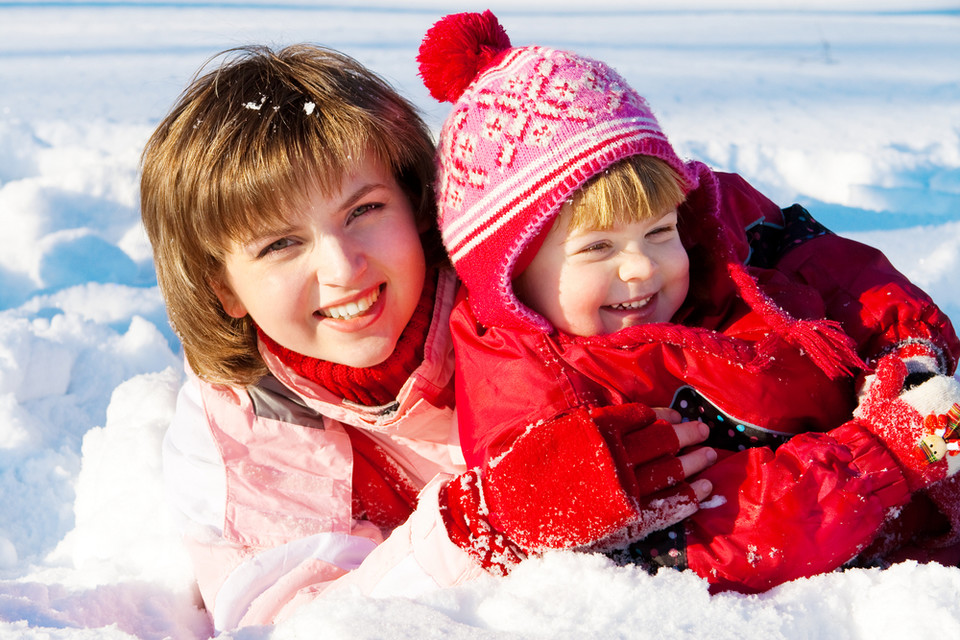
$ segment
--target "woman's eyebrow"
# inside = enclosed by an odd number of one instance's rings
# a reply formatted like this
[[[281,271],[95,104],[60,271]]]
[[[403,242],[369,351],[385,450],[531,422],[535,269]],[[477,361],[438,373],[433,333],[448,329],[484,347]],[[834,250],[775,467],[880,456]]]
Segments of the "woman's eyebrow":
[[[388,187],[386,184],[380,183],[368,183],[361,186],[354,191],[343,198],[339,207],[341,209],[349,208],[352,205],[363,198],[370,193],[379,189]]]
[[[238,241],[238,245],[242,251],[250,253],[259,253],[262,244],[267,240],[282,237],[291,233],[295,230],[295,226],[288,223],[283,224],[285,225],[268,228],[260,228],[250,234],[242,240]]]

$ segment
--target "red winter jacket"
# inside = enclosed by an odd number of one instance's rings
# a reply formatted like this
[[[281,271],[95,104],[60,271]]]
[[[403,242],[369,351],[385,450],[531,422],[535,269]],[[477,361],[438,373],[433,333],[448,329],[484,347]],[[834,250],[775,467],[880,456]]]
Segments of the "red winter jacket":
[[[926,513],[898,526],[887,524],[892,511],[910,499],[900,471],[882,443],[850,418],[856,403],[853,376],[830,378],[806,354],[785,340],[772,339],[770,322],[746,303],[723,265],[726,255],[744,261],[763,292],[796,318],[837,320],[856,343],[858,353],[867,362],[910,341],[921,340],[942,355],[943,367],[953,373],[960,345],[949,322],[924,293],[912,285],[876,250],[828,233],[798,207],[782,211],[737,176],[701,171],[701,184],[679,211],[691,265],[691,295],[675,319],[683,324],[641,325],[606,336],[581,338],[514,327],[482,327],[475,318],[467,296],[460,299],[451,318],[457,365],[457,408],[462,447],[469,467],[498,457],[531,426],[561,418],[575,409],[638,401],[653,407],[672,406],[691,419],[701,418],[712,427],[708,444],[728,453],[704,474],[714,483],[713,498],[681,526],[651,536],[617,555],[620,559],[656,565],[688,566],[717,586],[748,591],[761,590],[790,579],[831,570],[856,557],[886,526],[896,533],[897,547],[916,532],[909,528],[931,529],[944,524]],[[719,224],[701,224],[711,211]]]

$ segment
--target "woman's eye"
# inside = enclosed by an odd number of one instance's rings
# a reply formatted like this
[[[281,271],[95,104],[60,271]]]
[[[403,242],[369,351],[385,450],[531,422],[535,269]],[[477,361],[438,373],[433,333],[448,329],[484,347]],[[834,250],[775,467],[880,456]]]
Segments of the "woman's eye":
[[[360,217],[369,212],[381,208],[383,205],[380,203],[368,203],[359,206],[350,211],[349,218],[356,218]]]
[[[266,246],[259,252],[258,257],[263,257],[274,252],[280,251],[292,245],[294,241],[289,238],[282,238],[272,242]]]

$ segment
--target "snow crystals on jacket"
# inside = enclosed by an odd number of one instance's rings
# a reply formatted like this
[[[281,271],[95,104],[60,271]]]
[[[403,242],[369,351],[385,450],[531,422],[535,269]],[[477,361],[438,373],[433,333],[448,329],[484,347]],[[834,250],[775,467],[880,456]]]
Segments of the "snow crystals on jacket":
[[[876,250],[829,233],[797,205],[783,211],[735,175],[713,173],[700,164],[701,183],[678,212],[691,262],[691,293],[677,317],[683,324],[639,325],[610,335],[584,338],[514,326],[483,326],[472,311],[468,294],[462,294],[451,319],[457,359],[457,406],[464,457],[471,467],[500,456],[531,426],[560,418],[579,408],[640,402],[652,407],[672,406],[688,419],[701,419],[712,428],[708,444],[720,450],[722,460],[702,474],[714,483],[713,497],[691,518],[613,555],[619,560],[647,565],[690,567],[719,588],[758,591],[791,579],[834,569],[860,554],[910,498],[894,458],[870,432],[849,419],[856,404],[854,375],[828,376],[809,355],[786,340],[771,341],[770,319],[746,304],[716,254],[721,246],[744,263],[762,291],[795,318],[836,320],[854,341],[858,355],[869,362],[908,343],[921,343],[940,355],[944,374],[954,372],[960,345],[949,321],[923,292],[912,285]],[[903,527],[935,528],[945,523],[932,509]],[[720,227],[704,228],[705,215],[716,219]],[[918,533],[898,531],[900,544]],[[957,496],[940,508],[956,510]]]

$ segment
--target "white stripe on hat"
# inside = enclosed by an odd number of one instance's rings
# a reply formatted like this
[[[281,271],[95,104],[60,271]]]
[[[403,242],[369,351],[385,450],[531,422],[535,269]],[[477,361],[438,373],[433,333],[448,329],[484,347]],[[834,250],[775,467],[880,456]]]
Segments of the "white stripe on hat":
[[[597,139],[598,134],[602,137],[609,137],[619,129],[626,135],[618,145],[625,145],[647,139],[667,140],[659,128],[653,129],[649,126],[651,120],[646,118],[628,118],[615,121],[608,121],[595,128],[585,131],[570,139],[560,148],[549,154],[545,153],[536,161],[529,164],[493,189],[481,199],[444,227],[444,239],[451,252],[451,259],[455,262],[513,218],[516,213],[551,191],[588,162],[609,154],[610,147],[602,147],[573,165],[570,161],[591,147],[601,144]],[[556,168],[549,180],[540,182],[521,200],[509,208],[505,208],[510,201],[530,188],[530,184],[539,173],[544,173],[541,166],[549,164]],[[648,126],[638,128],[630,135],[630,128],[620,125],[637,123]],[[471,239],[471,234],[480,231]]]

